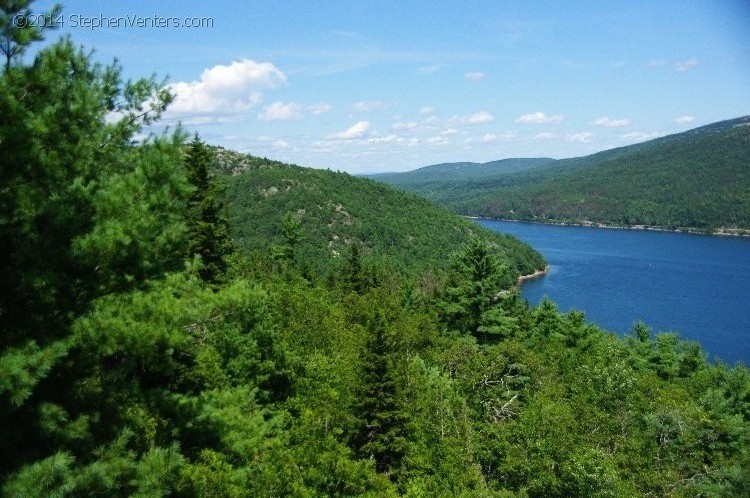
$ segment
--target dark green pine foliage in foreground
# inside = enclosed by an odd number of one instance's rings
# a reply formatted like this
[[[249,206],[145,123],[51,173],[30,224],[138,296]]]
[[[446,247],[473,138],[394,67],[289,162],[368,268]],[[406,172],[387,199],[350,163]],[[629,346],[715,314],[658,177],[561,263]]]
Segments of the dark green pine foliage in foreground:
[[[549,300],[531,309],[513,289],[514,269],[532,250],[515,251],[478,232],[449,255],[441,268],[415,259],[400,268],[369,244],[364,251],[354,239],[340,257],[326,253],[325,276],[304,267],[308,233],[326,230],[303,216],[299,226],[281,213],[275,217],[278,252],[241,253],[228,258],[226,272],[217,282],[204,281],[202,255],[188,251],[196,188],[189,183],[182,134],[152,137],[137,145],[131,140],[145,121],[157,117],[171,97],[150,80],[121,85],[118,69],[96,66],[66,39],[41,51],[31,65],[16,65],[0,78],[1,236],[4,257],[0,261],[0,492],[4,496],[201,496],[224,497],[319,496],[494,496],[498,497],[745,496],[750,494],[750,370],[707,361],[699,346],[672,333],[653,334],[641,323],[624,339],[600,330],[578,312],[560,313]],[[382,192],[382,203],[391,193],[342,175],[327,173],[319,177],[349,188],[342,199]],[[121,111],[117,123],[104,119],[110,111]],[[357,218],[365,234],[370,218]]]
[[[721,228],[750,230],[750,117],[745,116],[634,145],[610,150],[584,157],[553,161],[522,172],[477,178],[465,177],[460,173],[435,177],[435,181],[422,181],[425,175],[417,176],[416,172],[376,177],[389,183],[419,194],[460,214],[483,217],[548,222],[588,222],[622,226],[641,225],[659,226],[671,229],[686,228],[710,233]]]

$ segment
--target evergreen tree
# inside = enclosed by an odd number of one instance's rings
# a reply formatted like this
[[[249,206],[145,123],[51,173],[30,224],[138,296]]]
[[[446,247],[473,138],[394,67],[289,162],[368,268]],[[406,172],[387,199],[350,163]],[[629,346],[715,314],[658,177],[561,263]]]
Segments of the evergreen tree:
[[[513,279],[506,265],[500,262],[487,242],[475,237],[470,240],[463,249],[454,256],[451,277],[445,290],[445,296],[440,304],[443,314],[451,328],[471,335],[483,337],[508,333],[515,324],[515,320],[507,316],[503,310],[498,308],[501,291],[513,285]]]
[[[39,52],[32,65],[16,67],[0,76],[0,254],[0,395],[0,437],[3,447],[16,450],[0,452],[0,478],[29,459],[51,454],[58,438],[79,438],[87,419],[74,419],[53,407],[68,397],[85,365],[78,362],[70,325],[100,296],[126,291],[183,264],[184,227],[181,219],[188,187],[180,158],[181,133],[147,139],[139,146],[133,146],[132,137],[145,125],[158,117],[173,97],[153,78],[122,84],[119,67],[93,64],[88,55],[65,39]],[[0,4],[6,19],[10,12],[8,1]],[[36,38],[11,38],[25,43]],[[51,437],[48,429],[61,424]],[[120,116],[113,123],[108,116]]]
[[[383,310],[377,309],[369,330],[367,343],[362,356],[362,381],[357,409],[360,426],[356,439],[356,444],[362,456],[373,461],[378,472],[389,474],[396,469],[404,453],[404,436],[405,416],[398,402],[398,386],[395,374],[395,351],[394,338],[389,334],[387,320]]]
[[[0,0],[0,51],[5,57],[5,71],[9,72],[13,61],[20,59],[28,46],[32,43],[43,39],[43,31],[56,27],[57,18],[61,15],[62,7],[56,3],[47,13],[33,15],[29,7],[34,0]]]
[[[290,212],[287,212],[283,218],[282,227],[282,232],[286,246],[285,251],[287,258],[292,261],[295,259],[295,251],[302,238],[301,220]]]
[[[221,214],[221,205],[219,201],[220,191],[215,179],[209,177],[209,168],[215,160],[213,153],[199,138],[197,133],[188,147],[185,160],[187,171],[188,180],[194,188],[189,200],[188,217],[188,249],[190,256],[199,255],[202,261],[202,266],[199,271],[201,278],[207,282],[214,283],[218,282],[225,273],[227,266],[226,258],[232,250],[232,246],[226,221]]]

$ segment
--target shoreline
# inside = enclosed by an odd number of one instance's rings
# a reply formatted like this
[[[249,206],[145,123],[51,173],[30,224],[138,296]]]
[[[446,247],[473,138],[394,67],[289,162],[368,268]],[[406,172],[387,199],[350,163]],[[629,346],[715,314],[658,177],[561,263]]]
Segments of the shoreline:
[[[547,274],[550,270],[550,266],[548,264],[544,269],[538,270],[531,274],[519,276],[514,285],[519,289],[523,282],[541,277]]]
[[[562,222],[552,221],[522,220],[502,218],[493,218],[474,216],[465,216],[470,219],[536,224],[558,226],[569,226],[605,229],[634,230],[689,234],[690,235],[700,235],[724,237],[750,237],[750,230],[744,229],[733,229],[721,228],[711,233],[689,228],[668,229],[664,227],[647,225],[609,225],[601,223],[587,222]]]

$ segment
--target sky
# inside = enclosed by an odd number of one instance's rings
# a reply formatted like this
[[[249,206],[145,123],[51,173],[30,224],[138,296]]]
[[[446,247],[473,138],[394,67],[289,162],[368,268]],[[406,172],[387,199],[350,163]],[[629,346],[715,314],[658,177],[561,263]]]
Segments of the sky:
[[[159,126],[181,127],[214,145],[305,166],[360,173],[410,170],[430,164],[461,161],[484,162],[513,157],[576,157],[750,114],[750,4],[747,0],[683,1],[436,1],[206,1],[81,0],[64,4],[60,31],[48,36],[48,41],[66,33],[106,64],[117,58],[127,79],[157,74],[178,95]],[[33,10],[42,11],[54,2],[37,0]]]

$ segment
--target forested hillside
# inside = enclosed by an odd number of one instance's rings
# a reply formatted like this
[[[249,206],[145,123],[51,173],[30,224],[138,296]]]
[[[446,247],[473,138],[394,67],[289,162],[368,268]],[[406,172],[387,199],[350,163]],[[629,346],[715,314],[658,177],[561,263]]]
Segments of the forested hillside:
[[[29,64],[16,57],[0,75],[0,475],[0,492],[7,497],[67,497],[478,496],[515,497],[626,496],[745,496],[750,494],[750,373],[746,366],[709,363],[698,345],[671,333],[653,334],[641,323],[624,339],[596,328],[579,312],[560,313],[549,300],[531,309],[514,288],[514,279],[530,249],[483,237],[481,230],[466,236],[442,266],[430,264],[430,251],[389,253],[370,211],[401,224],[390,199],[445,217],[449,224],[435,228],[449,232],[465,226],[404,194],[344,175],[306,170],[251,158],[246,171],[230,178],[216,173],[216,151],[179,129],[135,141],[174,99],[154,78],[124,83],[119,67],[94,64],[86,51],[67,38],[41,49]],[[330,233],[354,238],[338,256],[327,245]],[[30,23],[30,31],[8,38],[21,48],[42,37]],[[250,227],[278,229],[264,244]],[[283,196],[271,221],[264,200]],[[1,29],[8,29],[10,9],[0,2]],[[307,258],[319,256],[328,262],[319,272]],[[322,236],[324,252],[304,246]],[[347,229],[315,226],[333,219]],[[245,197],[253,216],[241,217]],[[421,238],[419,227],[407,234]]]
[[[239,249],[245,251],[264,250],[284,244],[284,223],[296,231],[295,252],[300,261],[319,271],[325,270],[345,256],[351,243],[357,244],[364,255],[376,257],[394,266],[412,270],[432,268],[445,269],[449,263],[449,256],[474,234],[492,243],[498,254],[508,261],[518,277],[544,267],[545,263],[538,253],[511,236],[504,236],[487,230],[430,203],[414,194],[406,193],[374,181],[345,174],[290,165],[216,149],[218,160],[217,171],[231,173],[226,179],[226,202]]]
[[[478,180],[503,174],[524,171],[555,161],[549,158],[517,158],[515,159],[506,159],[484,163],[461,162],[457,163],[446,163],[428,166],[411,171],[400,173],[383,173],[368,176],[374,179],[408,190],[446,182]]]
[[[443,181],[420,184],[403,183],[403,187],[462,214],[494,218],[549,222],[595,223],[623,226],[645,225],[712,232],[721,229],[750,229],[750,117],[743,117],[634,145],[606,151],[586,157],[555,161],[529,171],[474,180],[461,180],[455,177]]]

